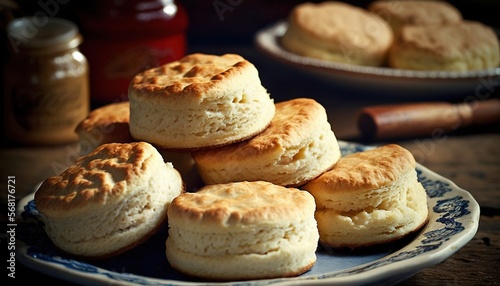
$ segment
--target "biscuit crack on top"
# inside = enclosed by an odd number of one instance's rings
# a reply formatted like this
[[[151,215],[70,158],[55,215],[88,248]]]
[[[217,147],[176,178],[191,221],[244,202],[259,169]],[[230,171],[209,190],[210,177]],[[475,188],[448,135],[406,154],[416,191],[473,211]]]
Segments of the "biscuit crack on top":
[[[134,139],[150,142],[165,149],[173,151],[189,151],[217,147],[243,141],[261,132],[268,126],[274,115],[275,109],[273,100],[262,85],[255,66],[240,56],[231,54],[219,56],[202,54],[192,54],[176,62],[167,64],[162,67],[145,71],[135,77],[129,89],[130,109],[130,132]],[[155,84],[163,88],[162,95],[153,90],[149,91],[142,90],[141,82],[146,82],[150,77],[159,78]]]
[[[269,278],[289,276],[296,276],[311,268],[316,260],[315,252],[319,237],[314,216],[314,198],[309,193],[292,188],[288,188],[263,181],[245,181],[225,184],[208,185],[193,194],[185,194],[175,198],[169,210],[169,235],[166,241],[166,256],[171,266],[187,274],[210,279],[235,280]]]
[[[168,207],[171,200],[183,191],[182,180],[179,173],[170,165],[165,163],[159,152],[151,144],[144,142],[132,143],[109,143],[101,145],[87,155],[77,159],[76,163],[60,175],[47,179],[35,194],[35,203],[41,215],[46,233],[57,247],[70,254],[91,259],[97,259],[115,256],[136,246],[145,241],[161,227],[165,221]],[[54,200],[51,193],[58,193],[61,199]],[[69,184],[61,184],[61,181],[69,181]],[[94,182],[89,185],[89,180]]]

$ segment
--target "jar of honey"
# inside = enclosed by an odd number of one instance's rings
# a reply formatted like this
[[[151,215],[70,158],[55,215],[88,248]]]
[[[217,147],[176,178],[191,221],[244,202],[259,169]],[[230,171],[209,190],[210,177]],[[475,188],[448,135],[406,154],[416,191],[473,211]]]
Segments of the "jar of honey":
[[[90,102],[88,72],[88,64],[86,59],[79,49],[82,38],[76,25],[72,22],[60,18],[38,17],[25,17],[13,20],[7,27],[7,36],[11,52],[11,56],[5,68],[4,120],[6,137],[18,143],[25,145],[50,145],[70,143],[75,141],[79,138],[75,132],[76,126],[88,115]]]

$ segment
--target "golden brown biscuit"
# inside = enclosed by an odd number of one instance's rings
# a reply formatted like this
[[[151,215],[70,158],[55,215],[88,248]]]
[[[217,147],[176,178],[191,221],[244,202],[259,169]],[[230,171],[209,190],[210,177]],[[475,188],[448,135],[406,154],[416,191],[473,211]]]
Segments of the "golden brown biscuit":
[[[319,3],[304,3],[296,6],[291,12],[288,20],[289,26],[281,41],[284,48],[300,55],[344,63],[372,66],[379,66],[385,63],[386,55],[393,41],[393,33],[388,23],[378,16],[358,7],[346,3],[334,1],[326,1]]]
[[[149,238],[166,220],[168,206],[173,199],[183,192],[183,183],[180,175],[170,163],[165,164],[162,157],[152,145],[144,142],[135,143],[110,143],[99,146],[87,155],[79,158],[76,163],[60,174],[46,179],[35,194],[35,204],[40,213],[47,234],[57,247],[70,254],[88,259],[99,259],[117,255],[134,247]]]
[[[352,154],[342,157],[332,169],[309,183],[303,187],[315,197],[317,206],[316,215],[320,236],[320,242],[325,245],[337,248],[359,248],[394,241],[420,229],[427,220],[428,213],[426,192],[422,185],[418,182],[415,168],[416,163],[411,153],[399,145],[389,144],[374,149]]]
[[[314,100],[306,98],[297,98],[276,104],[276,112],[270,126],[260,134],[246,141],[214,149],[194,152],[192,154],[201,177],[206,184],[226,183],[237,181],[253,181],[262,180],[285,186],[300,186],[311,180],[332,167],[341,156],[339,145],[328,121],[326,112],[323,106]]]
[[[245,140],[263,131],[269,124],[274,114],[274,103],[261,83],[257,70],[253,64],[238,55],[228,54],[220,56],[203,54],[191,54],[179,60],[143,72],[135,76],[131,82],[129,90],[130,108],[130,132],[135,139],[146,141],[171,151],[186,151],[220,146]]]
[[[87,118],[80,123],[76,130],[79,136],[79,147],[81,155],[85,155],[99,146],[106,143],[130,143],[135,141],[132,137],[129,130],[130,108],[129,101],[109,104],[98,108],[91,111]],[[187,182],[186,187],[191,189],[197,185],[199,180],[193,159],[190,153],[186,152],[173,152],[165,150],[160,147],[156,146],[157,149],[163,157],[165,162],[171,162],[176,169],[180,172],[185,182]]]
[[[194,193],[185,193],[174,199],[169,209],[169,235],[166,241],[166,256],[172,267],[186,274],[212,280],[232,280],[255,279],[298,276],[311,268],[316,260],[316,251],[318,239],[318,232],[314,215],[315,205],[313,197],[307,192],[292,188],[288,188],[261,181],[256,182],[241,182],[207,186]]]
[[[487,69],[499,67],[500,61],[500,47],[498,38],[492,28],[477,22],[467,21],[459,24],[452,25],[424,26],[405,26],[401,29],[397,39],[389,54],[389,65],[394,68],[414,70],[439,71],[457,71],[461,72],[466,71]]]
[[[114,103],[102,106],[91,111],[87,117],[81,122],[79,124],[76,129],[79,139],[79,147],[81,155],[85,155],[95,149],[96,147],[106,143],[129,143],[133,141],[129,129],[129,101]]]
[[[423,0],[409,1],[394,1],[381,0],[373,2],[369,5],[368,10],[380,16],[390,24],[395,34],[403,25],[441,25],[456,24],[461,22],[463,18],[461,13],[456,7],[445,1],[427,1]]]

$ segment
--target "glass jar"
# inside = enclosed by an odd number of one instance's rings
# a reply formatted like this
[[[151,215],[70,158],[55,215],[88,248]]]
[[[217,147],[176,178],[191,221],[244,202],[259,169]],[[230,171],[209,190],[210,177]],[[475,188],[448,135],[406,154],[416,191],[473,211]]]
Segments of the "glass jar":
[[[87,2],[81,11],[81,27],[85,40],[81,47],[82,51],[88,59],[90,67],[90,76],[91,98],[93,105],[100,105],[128,99],[128,87],[132,78],[139,72],[179,59],[186,54],[187,44],[186,33],[188,22],[187,14],[181,5],[172,0],[95,0]]]
[[[50,145],[70,143],[79,139],[74,128],[89,114],[90,102],[87,61],[78,48],[82,40],[77,27],[74,23],[63,19],[43,17],[25,17],[13,20],[7,27],[7,35],[11,51],[11,56],[4,72],[5,76],[4,114],[5,131],[7,138],[24,145]]]

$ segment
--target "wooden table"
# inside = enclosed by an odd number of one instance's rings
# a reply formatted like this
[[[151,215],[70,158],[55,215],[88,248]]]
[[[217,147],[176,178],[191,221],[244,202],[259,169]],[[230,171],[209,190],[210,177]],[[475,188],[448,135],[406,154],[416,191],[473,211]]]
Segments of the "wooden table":
[[[478,232],[470,242],[442,263],[425,269],[399,285],[497,285],[499,277],[496,273],[500,266],[500,134],[493,125],[477,129],[471,128],[457,131],[437,140],[425,137],[394,141],[378,142],[369,142],[373,144],[382,144],[393,142],[400,144],[412,152],[419,163],[453,181],[460,187],[470,192],[481,205],[481,218]],[[272,61],[253,49],[241,49],[235,48],[224,50],[207,47],[195,51],[211,53],[233,52],[242,54],[258,67],[263,84],[275,100],[280,101],[298,97],[311,97],[324,105],[328,112],[329,120],[338,139],[363,143],[356,125],[356,112],[362,107],[370,105],[406,101],[403,90],[400,98],[372,98],[369,93],[361,95],[338,90],[332,85],[278,63]],[[56,175],[73,162],[77,155],[75,144],[64,146],[29,148],[16,146],[11,144],[0,149],[2,189],[6,190],[6,179],[8,175],[16,175],[16,200],[33,191],[35,185],[49,176]],[[32,280],[44,284],[54,283],[58,280],[27,268],[17,263],[16,282]],[[2,205],[5,205],[5,191],[2,191]],[[499,96],[496,90],[491,96]],[[5,211],[1,217],[5,221]]]

